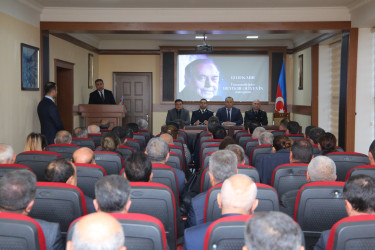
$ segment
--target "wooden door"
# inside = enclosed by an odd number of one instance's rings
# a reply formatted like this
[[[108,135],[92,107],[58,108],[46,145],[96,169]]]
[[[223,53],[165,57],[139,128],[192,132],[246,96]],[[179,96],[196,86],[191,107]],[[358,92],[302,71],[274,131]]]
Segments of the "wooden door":
[[[152,127],[152,73],[137,73],[117,72],[113,72],[114,86],[114,91],[116,102],[118,103],[123,95],[123,97],[127,112],[123,121],[123,126],[131,122],[135,122],[139,119],[143,119],[147,120],[149,125],[148,130],[151,131]]]
[[[74,65],[75,64],[55,59],[55,81],[57,84],[57,100],[56,104],[57,104],[60,116],[65,130],[72,132],[73,128],[73,115],[74,85]]]

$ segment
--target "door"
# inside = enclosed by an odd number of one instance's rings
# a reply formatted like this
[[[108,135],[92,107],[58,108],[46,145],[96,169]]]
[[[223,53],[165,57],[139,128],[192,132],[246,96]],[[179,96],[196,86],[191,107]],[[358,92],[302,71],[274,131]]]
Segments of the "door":
[[[126,107],[127,111],[123,120],[123,125],[131,122],[135,122],[139,119],[144,119],[148,121],[148,130],[151,131],[152,127],[152,73],[137,73],[117,72],[113,72],[114,85],[114,89],[116,102],[119,102],[122,96],[124,99],[124,103]]]
[[[57,84],[57,100],[56,102],[60,116],[62,122],[64,126],[64,129],[72,133],[73,129],[73,117],[74,83],[74,65],[75,64],[55,59],[55,81]]]

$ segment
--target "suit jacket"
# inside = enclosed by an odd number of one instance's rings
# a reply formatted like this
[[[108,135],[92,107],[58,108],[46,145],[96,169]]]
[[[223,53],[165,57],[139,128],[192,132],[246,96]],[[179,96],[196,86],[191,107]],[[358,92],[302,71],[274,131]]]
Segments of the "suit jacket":
[[[201,224],[203,223],[204,218],[204,214],[205,202],[207,194],[207,191],[204,192],[197,195],[191,200],[191,204],[186,222],[186,228]]]
[[[94,208],[93,200],[92,198],[85,195],[86,206],[87,210],[87,214],[91,213],[95,213],[96,211],[95,206]]]
[[[205,235],[209,227],[213,222],[209,222],[189,228],[185,229],[184,238],[184,249],[189,250],[204,249],[204,243]],[[226,214],[219,217],[222,218],[236,215],[240,215],[238,214]]]
[[[104,90],[104,96],[105,98],[104,103],[100,96],[98,91],[96,90],[90,93],[89,104],[116,104],[112,91],[105,89]]]
[[[41,133],[45,135],[49,144],[53,144],[54,143],[54,139],[57,132],[64,129],[62,122],[61,122],[57,106],[56,105],[53,101],[46,97],[44,97],[39,103],[37,108],[37,112],[39,117],[41,128]]]
[[[275,168],[280,165],[284,164],[289,163],[290,150],[288,149],[282,149],[274,153],[272,153],[265,155],[256,158],[255,167],[258,170],[261,182],[265,184],[271,185],[272,175]]]
[[[258,113],[255,112],[254,109],[252,109],[250,110],[245,112],[245,116],[244,120],[246,124],[247,121],[256,122],[257,122],[261,124],[262,125],[268,125],[268,120],[266,112],[261,110],[258,110]]]
[[[281,211],[287,214],[293,218],[294,216],[294,212],[296,199],[299,191],[299,189],[292,189],[294,190],[290,190],[282,195],[280,199],[280,211]]]
[[[243,118],[240,109],[233,107],[232,106],[231,117],[230,121],[233,122],[237,125],[241,125],[243,122]],[[217,110],[216,117],[218,117],[218,118],[221,124],[222,123],[228,121],[229,121],[229,120],[227,116],[227,111],[226,107],[222,107]]]
[[[208,120],[212,115],[213,117],[213,112],[207,109],[203,113],[200,110],[200,109],[197,110],[192,112],[191,125],[195,125],[193,124],[198,120],[199,120],[201,125],[205,123],[202,123],[206,120]]]
[[[39,224],[41,227],[45,237],[47,250],[60,250],[65,249],[62,239],[60,228],[60,225],[57,223],[48,222],[43,220],[37,219],[35,219]]]
[[[322,232],[320,237],[315,246],[314,245],[314,250],[325,250],[326,248],[326,244],[327,246],[328,239],[330,232],[330,230],[327,230]]]
[[[183,108],[181,110],[180,116],[178,119],[177,110],[178,109],[174,108],[169,110],[168,111],[166,119],[166,124],[175,120],[179,119],[183,120],[185,125],[190,125],[190,118],[189,111]]]

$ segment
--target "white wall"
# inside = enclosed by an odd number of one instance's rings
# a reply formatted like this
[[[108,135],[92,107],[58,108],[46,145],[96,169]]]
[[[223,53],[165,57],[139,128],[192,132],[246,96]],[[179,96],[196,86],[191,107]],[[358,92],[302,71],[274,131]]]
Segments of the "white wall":
[[[369,146],[374,138],[374,68],[373,47],[372,49],[373,39],[373,35],[370,28],[361,28],[359,31],[358,43],[357,74],[356,103],[356,110],[355,141],[355,151],[367,154]]]
[[[318,126],[322,128],[328,132],[330,128],[330,118],[331,106],[330,102],[331,94],[330,72],[329,45],[320,45],[319,48],[319,92],[318,90],[319,96],[319,103]]]

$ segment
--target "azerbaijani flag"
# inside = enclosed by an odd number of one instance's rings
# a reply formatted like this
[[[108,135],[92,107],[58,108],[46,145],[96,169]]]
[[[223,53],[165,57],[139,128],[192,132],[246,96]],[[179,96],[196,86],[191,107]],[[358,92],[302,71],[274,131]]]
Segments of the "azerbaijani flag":
[[[120,101],[118,104],[120,105],[124,105],[124,99],[122,95]]]
[[[284,60],[283,62],[279,78],[277,91],[276,96],[275,105],[275,109],[276,113],[285,113],[287,112],[286,91],[285,67]]]

